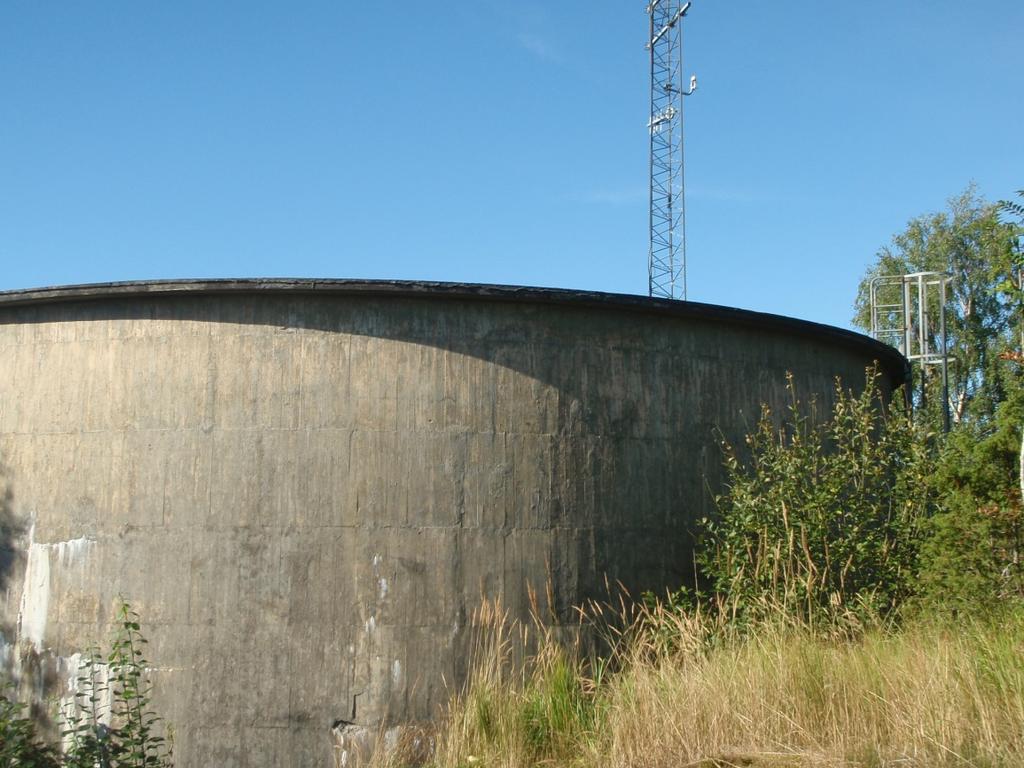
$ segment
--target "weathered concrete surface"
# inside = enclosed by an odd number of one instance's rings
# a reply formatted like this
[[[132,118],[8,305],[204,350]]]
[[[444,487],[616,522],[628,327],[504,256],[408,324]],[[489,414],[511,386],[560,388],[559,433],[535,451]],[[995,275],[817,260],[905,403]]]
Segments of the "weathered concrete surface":
[[[595,294],[445,285],[292,281],[230,281],[82,287],[0,295],[0,442],[8,538],[0,543],[0,660],[42,699],[67,695],[76,653],[109,635],[117,595],[124,595],[141,614],[150,639],[158,709],[175,727],[179,766],[329,766],[336,722],[349,720],[357,727],[430,718],[464,674],[468,618],[482,597],[499,598],[518,616],[527,613],[527,585],[541,592],[550,578],[556,614],[569,621],[573,604],[602,595],[606,576],[636,590],[679,584],[691,574],[691,528],[720,479],[716,429],[736,441],[756,420],[760,403],[784,404],[784,373],[791,370],[801,391],[829,397],[835,375],[857,384],[871,360],[882,358],[891,383],[903,377],[902,358],[863,337],[798,321],[701,305]]]

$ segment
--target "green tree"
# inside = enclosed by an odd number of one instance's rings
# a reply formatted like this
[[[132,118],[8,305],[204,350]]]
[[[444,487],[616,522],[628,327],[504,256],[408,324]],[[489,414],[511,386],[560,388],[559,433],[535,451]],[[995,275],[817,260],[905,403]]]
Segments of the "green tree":
[[[1024,278],[1020,238],[1023,222],[1000,220],[1000,213],[1021,214],[1021,205],[1010,203],[994,204],[981,200],[973,186],[949,201],[948,210],[915,218],[881,250],[859,286],[855,322],[865,330],[870,326],[869,284],[872,277],[938,270],[951,276],[951,293],[947,316],[951,358],[951,407],[955,428],[947,438],[936,441],[939,456],[933,481],[940,511],[926,525],[926,539],[921,549],[919,588],[923,601],[960,610],[984,610],[1002,599],[1022,595],[1020,553],[1022,499],[1024,495],[1024,376],[1022,364],[1024,348]],[[914,380],[927,382],[916,418],[936,433],[941,422],[941,397],[937,371],[918,372]]]
[[[1007,357],[1015,357],[1018,363],[1024,355],[1024,190],[1020,190],[1016,193],[1022,198],[1022,203],[1006,200],[999,201],[998,209],[1005,217],[1011,219],[1008,223],[1016,240],[1016,247],[1012,256],[1010,272],[996,288],[1003,298],[1015,310],[1018,327],[1018,346],[1016,355],[1003,355]]]
[[[944,272],[952,278],[947,308],[947,328],[950,353],[953,359],[950,369],[950,406],[954,422],[991,423],[1000,403],[1006,399],[1007,386],[1017,386],[1005,378],[1000,354],[1015,345],[1019,335],[1019,300],[1001,288],[1014,284],[1018,276],[1016,238],[1018,228],[999,220],[997,205],[982,200],[973,185],[949,201],[947,210],[911,219],[904,231],[894,236],[891,244],[880,249],[859,286],[853,323],[866,331],[870,329],[870,281],[874,277],[928,271]],[[929,382],[924,414],[936,428],[941,422],[941,391],[936,370],[925,377]],[[937,312],[933,312],[932,337],[938,333]]]

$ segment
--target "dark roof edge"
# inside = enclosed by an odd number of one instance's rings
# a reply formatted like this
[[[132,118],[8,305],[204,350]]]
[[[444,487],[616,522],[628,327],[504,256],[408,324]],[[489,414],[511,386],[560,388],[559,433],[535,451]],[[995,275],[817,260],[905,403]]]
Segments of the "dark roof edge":
[[[840,328],[785,316],[704,303],[654,298],[629,294],[518,286],[420,281],[280,278],[222,279],[154,280],[115,282],[26,289],[0,292],[0,308],[26,305],[103,300],[134,296],[165,296],[179,294],[216,294],[289,292],[296,293],[332,293],[380,297],[501,301],[594,307],[697,319],[761,328],[769,328],[854,348],[874,356],[898,383],[909,377],[909,363],[896,349],[864,335]]]

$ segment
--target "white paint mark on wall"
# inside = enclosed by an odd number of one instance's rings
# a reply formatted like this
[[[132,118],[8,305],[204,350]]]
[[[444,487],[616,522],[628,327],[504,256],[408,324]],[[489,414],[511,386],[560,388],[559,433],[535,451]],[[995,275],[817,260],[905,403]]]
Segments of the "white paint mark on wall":
[[[51,585],[51,552],[56,552],[56,563],[64,569],[82,561],[96,541],[84,537],[56,543],[35,543],[34,538],[34,523],[30,529],[26,569],[18,620],[18,639],[30,641],[37,652],[42,652],[46,631]]]
[[[401,668],[401,664],[399,660],[395,659],[392,665],[391,676],[392,674],[392,680],[395,685],[399,685],[401,678],[402,669]]]
[[[91,546],[95,544],[95,540],[84,537],[79,538],[47,545],[40,545],[51,547],[57,552],[58,560],[61,565],[66,567],[78,562],[86,556]]]
[[[58,657],[58,674],[65,673],[67,676],[67,689],[69,693],[73,693],[77,691],[77,685],[82,656],[79,652],[67,657]]]
[[[12,646],[7,642],[6,638],[2,632],[0,632],[0,671],[6,671],[11,660]]]
[[[59,712],[65,722],[71,722],[77,713],[77,702],[75,696],[77,692],[77,679],[81,662],[81,654],[76,653],[66,658],[58,657],[57,663],[58,675],[62,673],[66,674],[67,691],[59,696]],[[63,734],[61,744],[62,753],[69,751],[73,742],[73,734]]]
[[[34,525],[30,528],[26,570],[19,613],[18,628],[18,637],[30,641],[38,652],[42,651],[47,619],[50,590],[49,549],[45,546],[34,543]]]

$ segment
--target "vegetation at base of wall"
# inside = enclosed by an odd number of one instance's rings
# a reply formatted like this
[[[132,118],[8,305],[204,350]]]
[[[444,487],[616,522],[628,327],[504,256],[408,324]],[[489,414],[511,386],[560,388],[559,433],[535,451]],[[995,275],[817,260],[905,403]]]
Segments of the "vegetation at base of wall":
[[[510,629],[500,609],[482,611],[470,685],[453,703],[436,736],[435,768],[486,766],[691,766],[695,768],[811,766],[982,766],[996,768],[1024,765],[1024,610],[1008,573],[1019,528],[1012,503],[1004,509],[973,506],[974,495],[943,491],[944,463],[957,455],[898,408],[882,409],[870,375],[868,388],[859,396],[838,388],[834,414],[818,422],[796,403],[780,423],[767,413],[748,443],[748,459],[727,451],[729,481],[717,521],[707,521],[703,562],[711,587],[704,595],[684,592],[644,601],[612,622],[598,606],[589,610],[582,629],[604,628],[607,653],[590,657],[535,627],[537,649],[524,665],[514,663],[530,645],[522,628]],[[378,759],[382,765],[403,765],[400,751]]]
[[[151,711],[149,685],[145,677],[146,661],[143,649],[147,642],[141,633],[138,615],[122,600],[117,612],[117,629],[108,654],[104,656],[94,648],[80,664],[74,700],[60,715],[65,750],[57,752],[37,735],[33,721],[27,715],[26,706],[0,694],[0,768],[172,768],[171,747],[158,730],[159,718]]]
[[[823,419],[794,393],[788,414],[765,413],[744,447],[726,446],[727,487],[715,518],[702,522],[702,590],[686,589],[644,602],[608,636],[609,653],[597,659],[556,645],[544,634],[536,655],[522,668],[512,665],[508,641],[480,644],[468,689],[455,700],[437,735],[437,768],[480,766],[752,766],[976,766],[988,768],[1024,765],[1024,305],[1024,210],[1019,203],[987,204],[971,189],[951,201],[949,211],[915,219],[882,251],[861,286],[858,320],[867,326],[867,280],[876,275],[935,270],[954,276],[949,323],[954,361],[948,403],[954,428],[945,435],[942,385],[936,369],[915,371],[914,417],[881,402],[873,373],[860,396],[837,387],[835,411]],[[534,727],[536,711],[565,715],[542,720],[551,727]],[[493,637],[516,637],[515,633],[492,629]],[[402,763],[400,753],[381,762]],[[592,612],[589,621],[609,626]]]
[[[898,397],[887,404],[878,386],[879,374],[872,369],[860,395],[836,384],[833,413],[826,419],[817,418],[815,404],[803,404],[789,378],[790,409],[780,421],[766,407],[742,454],[732,446],[724,445],[727,474],[726,492],[717,498],[719,516],[702,521],[703,539],[698,559],[710,584],[711,595],[737,623],[755,619],[766,606],[773,615],[781,612],[801,623],[856,626],[875,617],[888,617],[914,593],[922,526],[935,508],[935,493],[928,483],[934,469],[928,436],[919,425],[915,425]]]
[[[27,715],[27,706],[7,696],[5,692],[0,692],[0,768],[54,768],[60,764],[53,750],[42,742],[37,733],[34,722]]]
[[[1024,617],[1019,612],[995,620],[967,618],[954,626],[930,620],[912,620],[897,631],[890,625],[865,626],[858,635],[826,633],[766,610],[740,631],[722,613],[669,611],[660,603],[621,617],[620,629],[609,638],[611,651],[600,661],[560,642],[541,627],[526,641],[522,627],[511,627],[500,610],[485,607],[474,626],[479,635],[469,687],[452,703],[435,736],[436,751],[430,764],[438,768],[523,768],[540,765],[585,768],[613,765],[629,768],[748,766],[762,768],[818,766],[917,768],[943,766],[999,768],[1024,765]],[[376,766],[393,768],[409,764],[401,750],[375,756]],[[525,666],[514,661],[528,645],[537,647]],[[607,623],[592,614],[587,621],[603,626]]]
[[[767,410],[747,441],[748,459],[726,445],[727,491],[718,498],[719,516],[702,521],[703,539],[698,558],[710,587],[704,598],[713,600],[738,623],[757,617],[758,611],[781,612],[799,622],[840,629],[876,620],[898,620],[909,613],[981,614],[1001,611],[1024,602],[1024,512],[1017,487],[985,460],[992,443],[972,440],[966,427],[946,437],[931,431],[925,420],[914,421],[897,400],[887,405],[876,388],[877,375],[869,370],[867,385],[859,396],[837,385],[834,412],[828,419],[816,421],[791,390],[794,405],[779,424]]]

